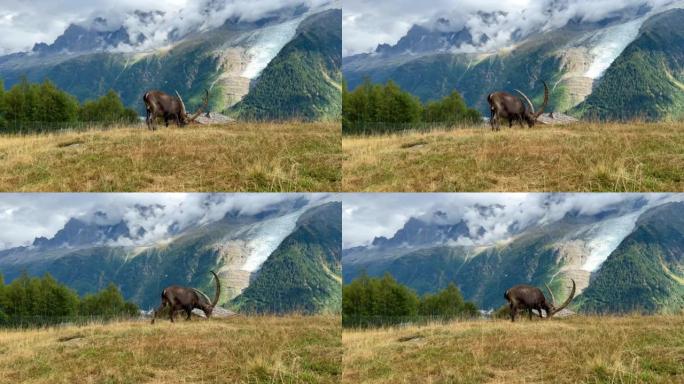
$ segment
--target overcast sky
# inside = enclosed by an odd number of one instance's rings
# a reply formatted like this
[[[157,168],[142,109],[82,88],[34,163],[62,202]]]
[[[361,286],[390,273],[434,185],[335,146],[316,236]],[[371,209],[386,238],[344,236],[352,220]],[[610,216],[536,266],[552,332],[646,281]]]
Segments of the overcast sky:
[[[151,0],[3,0],[0,3],[0,54],[30,50],[36,42],[52,43],[72,23],[88,26],[95,17],[102,17],[108,19],[111,29],[125,25],[131,34],[143,33],[148,39],[148,45],[153,46],[163,44],[169,32],[177,28],[181,32],[196,28],[208,28],[220,26],[228,17],[239,16],[245,20],[255,20],[267,13],[288,6],[304,4],[314,8],[330,4],[330,0],[168,0],[161,1]],[[165,12],[164,16],[157,17],[154,24],[142,25],[131,13],[136,10]],[[206,10],[208,2],[212,4],[211,9],[219,10],[207,14]]]
[[[449,27],[440,26],[456,32],[467,27],[475,37],[484,33],[491,39],[486,48],[491,49],[506,46],[514,32],[519,29],[524,34],[539,29],[553,29],[563,26],[572,18],[579,17],[588,21],[600,20],[628,8],[646,4],[660,10],[675,3],[680,7],[684,2],[680,0],[486,0],[378,0],[374,1],[360,0],[344,0],[343,13],[343,55],[347,56],[356,53],[371,52],[381,43],[395,44],[415,24],[431,26],[438,17],[450,20]],[[479,19],[470,16],[480,11],[485,12],[503,11],[507,14],[499,16],[495,25],[487,25]]]
[[[109,223],[114,223],[124,220],[132,231],[142,226],[147,232],[145,242],[157,241],[167,237],[169,226],[175,222],[182,228],[190,224],[216,221],[224,216],[226,212],[235,208],[244,213],[257,213],[267,205],[306,196],[314,204],[327,200],[335,199],[335,195],[323,194],[288,194],[266,193],[251,194],[151,193],[113,193],[109,194],[89,193],[39,193],[35,194],[20,193],[18,194],[0,194],[0,249],[31,244],[35,237],[44,236],[50,238],[71,218],[77,218],[87,221],[94,221],[94,213],[98,211],[107,213]],[[146,217],[133,207],[137,204],[144,205],[159,205],[155,210],[155,215]]]
[[[473,231],[482,225],[488,232],[483,240],[492,242],[505,239],[508,234],[508,227],[516,221],[525,226],[546,222],[553,222],[563,217],[566,212],[576,210],[584,214],[594,214],[613,204],[646,197],[650,204],[660,203],[670,200],[684,201],[684,194],[639,194],[617,193],[574,194],[506,193],[417,193],[375,194],[367,193],[363,194],[343,194],[343,248],[369,244],[375,237],[384,236],[389,238],[412,217],[426,219],[433,218],[432,214],[439,210],[447,213],[449,222],[454,223],[464,220]],[[493,211],[491,216],[483,217],[475,207],[476,204],[483,205],[502,205]]]

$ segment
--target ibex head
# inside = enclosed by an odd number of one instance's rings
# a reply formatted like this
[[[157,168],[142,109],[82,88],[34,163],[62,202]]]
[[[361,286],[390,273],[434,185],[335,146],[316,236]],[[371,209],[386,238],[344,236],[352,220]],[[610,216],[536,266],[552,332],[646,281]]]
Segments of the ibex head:
[[[544,100],[542,105],[536,113],[532,102],[521,90],[515,89],[525,100],[530,108],[526,108],[523,116],[529,127],[533,127],[538,119],[542,114],[548,103],[549,93],[547,85],[545,81],[543,81],[544,89]]]
[[[208,104],[209,94],[208,90],[205,90],[204,105],[198,109],[194,115],[190,116],[188,114],[185,105],[181,96],[176,89],[175,92],[179,101],[181,105],[180,117],[181,115],[180,121],[180,125],[183,126],[193,122],[203,111],[204,109],[208,108]]]

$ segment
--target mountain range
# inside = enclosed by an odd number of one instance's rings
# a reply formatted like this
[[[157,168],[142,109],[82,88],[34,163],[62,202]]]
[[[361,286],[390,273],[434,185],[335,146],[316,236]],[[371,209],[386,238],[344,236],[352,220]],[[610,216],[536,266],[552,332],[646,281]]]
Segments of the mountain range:
[[[174,222],[165,230],[169,235],[162,239],[147,242],[144,229],[132,230],[126,221],[107,222],[105,213],[97,212],[91,217],[70,218],[62,228],[50,238],[38,237],[29,245],[0,250],[0,271],[8,282],[25,272],[32,276],[49,273],[56,279],[74,289],[81,295],[98,291],[114,282],[125,297],[147,310],[158,305],[160,292],[164,287],[175,284],[196,287],[206,292],[214,291],[210,270],[216,270],[222,282],[221,305],[231,308],[264,312],[306,312],[339,311],[341,283],[341,202],[317,204],[303,197],[272,204],[255,213],[246,213],[233,209],[217,220],[205,223],[193,223],[181,228]],[[135,206],[140,210],[154,214],[154,206]]]
[[[484,113],[489,113],[486,97],[492,91],[522,89],[539,106],[543,98],[542,79],[550,85],[551,93],[548,111],[567,112],[579,117],[598,119],[678,119],[684,116],[684,71],[683,62],[684,43],[679,26],[684,22],[684,9],[676,8],[657,11],[645,3],[597,21],[573,18],[559,28],[534,30],[527,34],[514,33],[507,47],[487,50],[488,35],[474,37],[468,27],[455,31],[439,26],[451,22],[443,17],[433,25],[414,25],[395,45],[381,44],[371,53],[354,54],[343,58],[342,70],[349,89],[353,89],[367,78],[374,82],[394,81],[424,101],[438,99],[457,89],[468,103]],[[496,15],[481,12],[477,15],[482,23],[496,23]]]
[[[248,119],[300,118],[305,119],[336,119],[341,112],[341,13],[332,2],[326,6],[314,9],[301,6],[283,8],[263,15],[258,20],[244,20],[239,17],[229,17],[220,25],[214,27],[174,29],[165,36],[164,44],[154,43],[154,37],[130,31],[125,27],[99,17],[84,25],[71,24],[52,44],[37,43],[30,52],[15,53],[0,57],[0,77],[8,88],[25,78],[37,83],[47,79],[83,101],[100,97],[112,88],[120,95],[125,104],[143,114],[142,96],[148,89],[157,89],[173,94],[176,90],[182,95],[190,111],[201,104],[205,88],[210,92],[210,110]],[[136,11],[127,16],[152,31],[164,13]],[[207,9],[206,12],[218,14],[220,10]]]
[[[345,284],[364,273],[373,276],[380,276],[387,272],[421,294],[437,292],[453,282],[460,288],[466,300],[471,300],[484,309],[493,309],[505,304],[503,292],[515,284],[530,284],[541,287],[548,283],[558,299],[569,293],[570,279],[576,280],[578,296],[573,303],[576,310],[594,313],[598,312],[621,313],[634,311],[667,313],[682,311],[684,305],[684,202],[667,202],[652,204],[640,199],[610,207],[592,215],[570,211],[560,219],[523,227],[509,228],[507,237],[491,242],[480,242],[488,236],[484,227],[470,228],[466,222],[453,217],[450,224],[434,225],[434,218],[411,218],[392,238],[377,237],[369,245],[352,247],[343,250],[343,275]]]

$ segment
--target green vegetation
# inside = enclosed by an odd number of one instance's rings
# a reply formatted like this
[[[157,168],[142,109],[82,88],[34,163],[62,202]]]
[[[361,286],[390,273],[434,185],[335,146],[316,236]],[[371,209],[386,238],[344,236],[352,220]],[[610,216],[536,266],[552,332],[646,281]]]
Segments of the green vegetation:
[[[471,318],[478,315],[477,307],[473,303],[464,301],[460,291],[452,282],[443,290],[434,294],[426,294],[421,298],[411,289],[397,282],[388,272],[381,278],[372,278],[364,274],[343,287],[343,326],[374,326],[395,324],[409,322],[420,322],[434,320],[444,321],[456,318]]]
[[[341,278],[342,268],[340,259],[341,243],[341,203],[329,203],[310,209],[301,216],[294,231],[285,239],[262,266],[257,277],[242,294],[233,300],[232,305],[242,313],[286,313],[295,311],[305,313],[317,313],[324,312],[339,313],[341,305]]]
[[[652,120],[659,120],[667,118],[678,119],[684,118],[684,31],[677,27],[684,23],[684,9],[674,9],[652,17],[644,23],[638,36],[611,65],[586,101],[576,107],[574,112],[586,118],[605,120],[627,120],[637,118]]]
[[[87,101],[80,106],[75,97],[59,89],[51,82],[47,80],[40,84],[32,84],[24,77],[20,82],[5,92],[2,81],[0,81],[0,132],[31,131],[38,127],[46,131],[72,126],[79,122],[94,122],[104,124],[113,123],[130,124],[138,121],[138,116],[135,111],[125,108],[118,95],[112,90],[97,100]]]
[[[342,12],[338,9],[327,11],[311,16],[301,23],[293,40],[288,43],[268,65],[263,71],[252,88],[242,101],[230,109],[242,119],[251,120],[278,120],[289,119],[318,120],[338,120],[341,113],[340,86],[341,80],[341,22]]]
[[[0,326],[24,326],[52,324],[77,321],[81,319],[107,319],[138,316],[138,307],[134,304],[124,300],[117,286],[111,283],[102,291],[79,298],[78,294],[73,290],[55,280],[50,274],[46,273],[42,278],[30,277],[25,272],[9,284],[5,284],[2,275],[0,275]]]
[[[343,116],[342,129],[344,134],[373,133],[389,133],[396,132],[406,129],[415,129],[422,123],[449,125],[462,124],[471,124],[481,121],[481,116],[477,111],[467,107],[462,97],[455,91],[439,101],[431,101],[423,105],[418,98],[403,90],[394,82],[390,80],[384,85],[374,84],[367,78],[361,85],[351,92],[347,90],[346,83],[343,89],[342,103],[343,107]]]

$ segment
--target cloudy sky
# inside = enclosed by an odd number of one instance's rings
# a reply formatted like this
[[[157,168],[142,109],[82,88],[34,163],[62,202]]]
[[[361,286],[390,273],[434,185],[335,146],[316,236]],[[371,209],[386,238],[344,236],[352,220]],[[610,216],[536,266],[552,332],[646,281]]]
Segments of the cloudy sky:
[[[163,0],[61,0],[1,0],[0,5],[0,54],[4,54],[30,50],[36,42],[52,43],[71,23],[88,26],[95,17],[102,17],[108,20],[107,30],[114,30],[121,26],[125,26],[131,35],[142,34],[148,38],[147,46],[155,46],[164,44],[168,34],[175,29],[181,33],[196,29],[206,29],[219,26],[229,17],[238,16],[245,20],[256,20],[265,14],[285,7],[303,4],[314,8],[329,5],[331,0]],[[154,18],[154,23],[143,24],[131,13],[136,10],[145,11],[161,11],[165,14]],[[215,11],[207,13],[207,7]]]
[[[474,37],[485,34],[491,39],[485,48],[493,49],[505,46],[510,42],[511,35],[518,30],[524,35],[533,31],[553,29],[565,25],[569,20],[577,17],[587,21],[595,21],[644,4],[657,10],[672,6],[682,6],[684,2],[680,0],[478,0],[378,0],[374,1],[360,0],[344,0],[343,13],[343,54],[347,56],[353,54],[373,51],[379,43],[395,44],[414,24],[433,26],[438,17],[449,19],[449,26],[440,25],[440,28],[458,32],[466,26]],[[507,14],[498,16],[495,25],[487,25],[480,19],[471,16],[478,12],[495,12],[501,11]]]
[[[116,223],[123,219],[132,231],[142,226],[147,232],[144,242],[158,241],[168,236],[167,230],[175,221],[182,228],[192,224],[216,221],[224,216],[227,211],[237,209],[246,214],[256,213],[268,205],[305,196],[310,200],[311,205],[336,198],[332,194],[279,194],[275,193],[243,194],[159,193],[113,193],[109,194],[87,193],[69,193],[61,194],[40,193],[36,194],[20,193],[18,194],[0,194],[0,249],[31,244],[34,238],[41,236],[52,237],[71,218],[77,218],[87,221],[95,220],[95,212],[105,212],[110,223]],[[143,216],[139,210],[133,208],[136,204],[148,206],[157,205],[154,216]]]
[[[508,235],[508,226],[517,221],[524,227],[539,223],[556,221],[570,211],[578,211],[583,214],[595,214],[613,204],[645,198],[651,204],[659,204],[669,200],[684,201],[684,194],[616,194],[607,193],[585,194],[496,193],[416,194],[407,193],[385,194],[343,194],[343,244],[344,248],[360,245],[367,245],[377,236],[391,237],[411,217],[427,219],[433,217],[433,213],[439,210],[447,213],[449,219],[453,224],[463,220],[472,228],[484,227],[488,232],[483,240],[492,242],[505,239]],[[499,204],[491,216],[483,217],[474,206]]]

